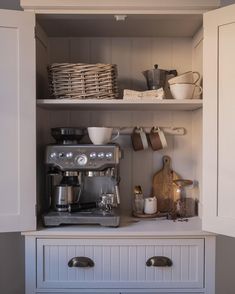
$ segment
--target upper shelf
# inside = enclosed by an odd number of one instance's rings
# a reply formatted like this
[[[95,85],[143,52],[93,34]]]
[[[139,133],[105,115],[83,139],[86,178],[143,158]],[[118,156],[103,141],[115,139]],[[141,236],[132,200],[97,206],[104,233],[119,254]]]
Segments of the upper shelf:
[[[202,108],[203,101],[200,99],[191,99],[183,100],[167,99],[163,100],[149,99],[138,99],[126,100],[118,99],[110,100],[102,99],[104,100],[92,99],[83,100],[67,99],[60,100],[56,99],[37,99],[37,106],[42,108],[54,110],[103,110],[118,111],[122,110],[127,111],[135,110],[138,111],[147,110],[151,111],[162,110],[182,110],[189,111],[197,109]]]

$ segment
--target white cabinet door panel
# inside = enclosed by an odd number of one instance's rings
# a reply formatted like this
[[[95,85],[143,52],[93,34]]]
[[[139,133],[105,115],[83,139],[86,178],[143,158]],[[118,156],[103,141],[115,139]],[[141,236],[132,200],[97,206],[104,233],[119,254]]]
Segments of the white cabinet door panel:
[[[235,76],[234,72],[235,66],[235,16],[234,19],[234,23],[230,23],[219,27],[218,35],[219,39],[218,58],[219,56],[218,71],[218,93],[219,97],[218,104],[218,216],[224,218],[235,218],[234,206],[230,204],[235,204],[235,192],[234,188],[235,172],[235,151],[234,147],[235,143],[235,88]]]
[[[30,230],[35,228],[35,203],[36,199],[35,186],[36,173],[35,162],[35,92],[35,65],[34,24],[34,15],[31,13],[12,11],[0,10],[0,84],[0,135],[1,139],[0,150],[0,163],[1,167],[0,186],[0,232]]]
[[[214,232],[231,236],[235,236],[235,191],[234,187],[235,181],[235,154],[234,150],[235,142],[235,93],[234,89],[235,85],[235,76],[234,72],[235,64],[235,5],[230,6],[207,13],[204,18],[204,114],[203,118],[204,128],[203,142],[204,146],[203,163],[203,198],[204,202],[203,211],[203,229]]]

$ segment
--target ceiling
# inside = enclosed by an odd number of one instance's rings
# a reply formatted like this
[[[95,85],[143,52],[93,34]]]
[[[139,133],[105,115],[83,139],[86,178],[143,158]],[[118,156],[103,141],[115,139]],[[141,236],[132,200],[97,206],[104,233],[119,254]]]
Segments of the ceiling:
[[[117,21],[114,15],[68,15],[59,14],[47,15],[43,14],[37,16],[37,21],[49,37],[192,37],[202,25],[202,15],[198,14],[192,15],[127,15],[124,21]]]

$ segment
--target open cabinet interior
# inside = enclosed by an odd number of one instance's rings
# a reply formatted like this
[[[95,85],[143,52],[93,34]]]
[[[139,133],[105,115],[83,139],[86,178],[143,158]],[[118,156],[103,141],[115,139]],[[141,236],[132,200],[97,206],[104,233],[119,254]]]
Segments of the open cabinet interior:
[[[176,69],[179,74],[189,71],[197,71],[202,75],[202,15],[127,15],[125,21],[117,21],[114,15],[48,15],[37,15],[36,42],[37,66],[37,99],[49,99],[47,65],[55,62],[90,63],[108,63],[117,64],[119,93],[121,99],[123,94],[123,89],[142,90],[147,90],[147,84],[142,72],[153,67],[157,63],[161,69]],[[134,185],[141,185],[145,196],[150,196],[152,192],[152,180],[154,173],[162,168],[162,156],[167,155],[171,156],[173,169],[184,179],[190,179],[194,181],[193,197],[199,199],[201,205],[200,191],[202,183],[201,175],[202,169],[202,108],[188,111],[167,109],[160,110],[156,108],[143,111],[132,110],[130,105],[128,109],[122,111],[116,110],[114,105],[109,111],[92,109],[92,105],[87,111],[78,110],[80,107],[64,109],[37,107],[37,180],[38,210],[43,211],[48,204],[46,193],[46,171],[44,163],[44,156],[45,146],[54,141],[50,134],[50,128],[63,126],[84,127],[93,126],[132,127],[138,126],[149,127],[157,126],[162,127],[183,127],[186,131],[185,135],[166,135],[168,147],[160,151],[153,151],[150,147],[146,150],[135,152],[132,147],[130,135],[121,135],[116,142],[122,147],[124,156],[121,162],[120,181],[121,210],[131,212],[131,199]],[[170,90],[166,89],[167,98],[171,98]],[[198,213],[201,214],[200,204]]]

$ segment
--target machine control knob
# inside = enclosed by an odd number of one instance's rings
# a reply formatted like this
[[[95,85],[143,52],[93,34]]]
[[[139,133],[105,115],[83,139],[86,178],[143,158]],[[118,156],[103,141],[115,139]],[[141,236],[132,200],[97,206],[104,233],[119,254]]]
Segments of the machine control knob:
[[[62,152],[60,152],[58,155],[59,158],[62,158],[66,155]]]
[[[54,159],[55,158],[57,157],[57,154],[54,152],[50,154],[50,158]]]
[[[68,152],[66,155],[66,159],[67,158],[69,159],[73,157],[73,153],[72,152]]]
[[[83,166],[87,164],[88,160],[87,156],[84,154],[80,154],[82,155],[79,155],[77,159],[77,163],[79,166]]]
[[[98,153],[98,157],[99,159],[103,159],[105,155],[103,152],[99,152],[101,153]]]
[[[91,159],[95,159],[97,155],[96,152],[92,152],[91,154],[90,152],[90,157]]]
[[[109,151],[106,155],[107,160],[108,159],[111,159],[113,156],[114,155],[110,152]]]

